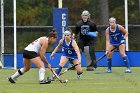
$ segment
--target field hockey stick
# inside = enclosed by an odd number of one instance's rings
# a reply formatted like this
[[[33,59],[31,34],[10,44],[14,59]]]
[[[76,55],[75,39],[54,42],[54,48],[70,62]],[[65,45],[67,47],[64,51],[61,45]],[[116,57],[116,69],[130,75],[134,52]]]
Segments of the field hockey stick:
[[[73,65],[73,66],[68,68],[62,72],[60,72],[59,76],[60,76],[65,73],[71,69],[75,68],[78,64],[77,64]]]
[[[53,74],[60,82],[61,83],[67,83],[68,80],[63,80],[57,75],[55,71],[51,68],[52,69],[50,69]]]
[[[97,61],[96,59],[96,63],[103,59],[106,55],[107,56],[106,52],[104,55],[99,58],[98,59]],[[124,43],[120,43],[118,47],[114,47],[114,48],[108,52],[111,52],[118,48],[121,44],[122,44]]]

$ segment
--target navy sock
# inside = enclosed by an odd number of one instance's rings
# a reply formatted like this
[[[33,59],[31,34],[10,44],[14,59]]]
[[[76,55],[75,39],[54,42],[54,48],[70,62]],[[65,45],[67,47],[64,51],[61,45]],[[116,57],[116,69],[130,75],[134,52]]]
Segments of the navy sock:
[[[130,68],[130,64],[127,56],[126,56],[122,58],[124,59],[123,60],[127,68]]]
[[[111,71],[112,63],[112,59],[107,59],[108,66],[108,70],[109,68]]]
[[[58,67],[57,67],[55,72],[57,73],[55,74],[59,74],[61,71],[62,68],[59,64]]]

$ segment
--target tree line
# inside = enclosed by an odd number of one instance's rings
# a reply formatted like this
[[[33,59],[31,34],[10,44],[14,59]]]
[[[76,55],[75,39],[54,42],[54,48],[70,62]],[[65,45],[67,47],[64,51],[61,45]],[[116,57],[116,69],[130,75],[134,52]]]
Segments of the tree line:
[[[97,24],[101,25],[106,24],[104,25],[108,24],[108,19],[111,15],[112,16],[116,17],[119,23],[124,24],[125,19],[124,16],[124,0],[63,0],[63,6],[64,8],[67,7],[69,11],[69,25],[75,25],[75,24],[80,18],[81,12],[86,9],[87,10],[91,13],[91,17],[96,23]],[[37,25],[38,26],[42,25],[44,26],[48,25],[52,25],[52,16],[53,8],[57,8],[58,3],[57,0],[16,0],[17,6],[17,25],[22,26],[26,26],[24,25],[31,26]],[[132,24],[137,24],[140,22],[140,18],[139,13],[140,15],[139,4],[139,0],[128,0],[128,9],[129,23]],[[13,25],[13,0],[4,0],[5,18],[5,25]]]

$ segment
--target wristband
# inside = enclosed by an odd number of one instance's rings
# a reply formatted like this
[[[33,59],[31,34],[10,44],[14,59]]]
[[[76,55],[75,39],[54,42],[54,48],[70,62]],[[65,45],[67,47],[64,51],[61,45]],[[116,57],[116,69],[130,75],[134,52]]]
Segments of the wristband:
[[[56,54],[54,53],[56,52],[52,52],[52,55]]]

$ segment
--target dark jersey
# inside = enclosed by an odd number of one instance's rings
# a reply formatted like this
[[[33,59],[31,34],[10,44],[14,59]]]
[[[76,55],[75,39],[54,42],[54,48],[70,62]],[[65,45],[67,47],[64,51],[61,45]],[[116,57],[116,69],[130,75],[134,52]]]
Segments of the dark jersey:
[[[80,40],[86,41],[84,42],[93,40],[95,39],[87,35],[88,32],[93,32],[98,31],[96,25],[90,20],[86,21],[88,22],[83,22],[83,20],[81,20],[76,23],[75,31],[74,32],[76,36],[79,32],[80,34],[80,38],[79,36]]]

